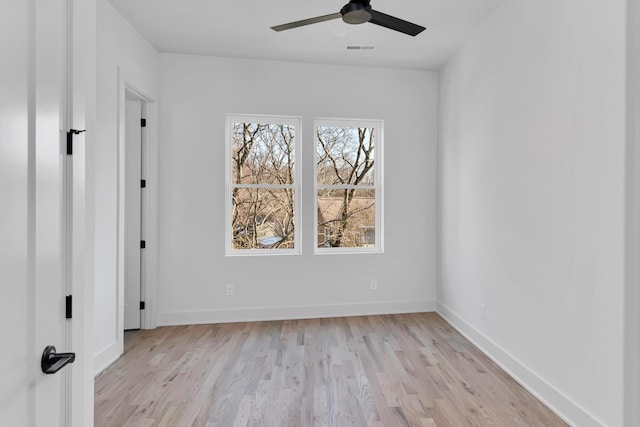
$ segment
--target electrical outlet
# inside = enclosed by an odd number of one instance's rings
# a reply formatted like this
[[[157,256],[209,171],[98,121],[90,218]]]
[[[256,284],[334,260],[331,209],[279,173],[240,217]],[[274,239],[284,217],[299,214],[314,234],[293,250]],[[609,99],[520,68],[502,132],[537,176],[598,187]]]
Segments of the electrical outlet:
[[[486,304],[481,304],[480,307],[480,315],[481,319],[487,320],[486,319],[487,313]]]
[[[226,287],[226,294],[227,296],[231,296],[234,295],[234,285],[232,284],[227,284]]]
[[[370,290],[377,290],[378,284],[376,279],[371,279],[370,284]]]

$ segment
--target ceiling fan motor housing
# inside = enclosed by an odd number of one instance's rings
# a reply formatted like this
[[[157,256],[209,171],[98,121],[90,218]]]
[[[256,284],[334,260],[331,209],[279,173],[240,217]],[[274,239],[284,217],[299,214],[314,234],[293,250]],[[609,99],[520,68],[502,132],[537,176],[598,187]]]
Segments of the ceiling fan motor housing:
[[[369,21],[372,17],[371,12],[370,0],[352,0],[346,5],[342,8],[340,12],[342,16],[343,21],[350,24],[361,24]]]

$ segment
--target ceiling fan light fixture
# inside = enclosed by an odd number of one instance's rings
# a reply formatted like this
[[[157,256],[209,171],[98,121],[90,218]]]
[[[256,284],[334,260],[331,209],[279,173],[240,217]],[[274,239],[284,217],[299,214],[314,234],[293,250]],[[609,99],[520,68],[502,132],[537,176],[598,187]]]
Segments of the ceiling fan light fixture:
[[[344,6],[341,10],[342,18],[345,23],[352,24],[361,24],[369,21],[372,16],[371,11],[372,9],[368,2],[361,3],[356,1],[353,1]]]

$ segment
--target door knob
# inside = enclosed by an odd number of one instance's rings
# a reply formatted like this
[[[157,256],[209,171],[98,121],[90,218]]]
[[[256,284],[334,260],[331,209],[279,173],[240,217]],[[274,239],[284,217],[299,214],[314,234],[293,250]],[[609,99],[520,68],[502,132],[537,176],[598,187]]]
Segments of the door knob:
[[[41,368],[43,373],[48,374],[53,374],[57,372],[69,363],[73,363],[75,360],[75,353],[56,353],[56,348],[53,346],[47,346],[44,351],[42,356],[41,363]]]

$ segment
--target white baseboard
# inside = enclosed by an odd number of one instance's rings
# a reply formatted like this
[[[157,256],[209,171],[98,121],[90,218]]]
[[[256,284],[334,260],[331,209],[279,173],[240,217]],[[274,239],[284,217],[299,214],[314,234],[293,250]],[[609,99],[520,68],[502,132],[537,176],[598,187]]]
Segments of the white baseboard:
[[[122,355],[123,351],[122,344],[117,341],[115,341],[97,353],[94,357],[94,368],[95,366],[94,376],[98,375],[118,359]]]
[[[468,323],[442,303],[437,302],[437,313],[511,376],[521,385],[535,396],[570,425],[578,427],[603,427],[606,425],[599,421],[587,411],[540,377]]]
[[[223,309],[198,311],[164,312],[159,313],[158,326],[238,322],[284,320],[372,315],[426,312],[432,312],[436,310],[436,301],[426,300],[402,301],[380,302],[345,304],[296,306]]]

